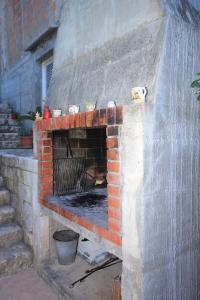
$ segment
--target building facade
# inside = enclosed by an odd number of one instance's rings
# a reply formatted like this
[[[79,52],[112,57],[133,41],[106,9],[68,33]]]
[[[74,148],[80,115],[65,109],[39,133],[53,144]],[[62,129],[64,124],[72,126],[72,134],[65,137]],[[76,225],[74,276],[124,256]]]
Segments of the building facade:
[[[44,69],[45,63],[52,56],[55,43],[55,33],[59,23],[61,1],[22,1],[1,1],[1,14],[0,18],[1,22],[1,57],[0,61],[1,77],[1,101],[10,103],[14,111],[25,113],[29,111],[34,111],[36,106],[41,105],[42,97],[45,97],[45,91],[42,91],[42,79],[42,69]]]

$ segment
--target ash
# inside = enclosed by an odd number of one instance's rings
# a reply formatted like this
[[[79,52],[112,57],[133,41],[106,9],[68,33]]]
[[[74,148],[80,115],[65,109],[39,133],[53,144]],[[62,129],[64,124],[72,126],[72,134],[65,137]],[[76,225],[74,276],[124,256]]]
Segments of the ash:
[[[53,203],[61,207],[66,210],[75,214],[78,216],[83,217],[89,220],[94,224],[102,227],[107,228],[108,213],[107,194],[107,188],[96,188],[88,192],[76,193],[69,194],[62,196],[58,196],[46,197],[49,203]]]

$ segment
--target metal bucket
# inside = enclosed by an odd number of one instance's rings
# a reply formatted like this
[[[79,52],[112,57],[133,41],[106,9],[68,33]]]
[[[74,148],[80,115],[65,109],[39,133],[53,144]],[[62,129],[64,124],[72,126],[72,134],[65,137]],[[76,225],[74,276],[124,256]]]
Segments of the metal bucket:
[[[79,236],[80,235],[71,230],[60,230],[62,231],[57,231],[53,234],[53,238],[55,241],[56,250],[58,258],[58,262],[62,265],[65,265],[73,263],[75,260],[78,242]]]

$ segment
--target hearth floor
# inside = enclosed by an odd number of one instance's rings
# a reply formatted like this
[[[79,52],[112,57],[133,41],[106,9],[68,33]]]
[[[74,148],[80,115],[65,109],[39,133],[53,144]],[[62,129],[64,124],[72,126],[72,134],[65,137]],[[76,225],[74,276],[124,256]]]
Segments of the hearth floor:
[[[121,263],[102,270],[98,271],[87,278],[83,282],[79,283],[72,288],[69,287],[74,281],[85,275],[85,271],[94,267],[88,264],[87,262],[77,255],[75,262],[73,264],[65,266],[59,265],[57,262],[53,264],[45,264],[40,268],[39,272],[42,277],[63,299],[84,300],[101,300],[112,299],[112,290],[115,277],[121,274]]]
[[[102,193],[105,197],[96,201],[91,201],[91,203],[88,201],[81,204],[79,200],[76,200],[76,194],[74,194],[70,196],[54,196],[44,198],[48,201],[49,205],[55,205],[60,208],[64,210],[68,211],[79,217],[87,219],[88,221],[97,226],[100,227],[107,229],[108,227],[107,220],[108,222],[108,209],[107,198],[106,189],[95,189],[93,192],[97,195],[102,195]],[[89,194],[88,192],[88,198],[89,196],[90,192]]]

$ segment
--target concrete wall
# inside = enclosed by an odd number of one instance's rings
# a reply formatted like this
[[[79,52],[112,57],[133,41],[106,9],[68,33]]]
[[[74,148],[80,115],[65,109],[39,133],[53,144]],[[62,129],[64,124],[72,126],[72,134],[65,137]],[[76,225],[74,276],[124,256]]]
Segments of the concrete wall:
[[[34,261],[35,267],[40,266],[43,261],[49,258],[50,235],[49,218],[42,211],[38,201],[38,161],[32,157],[32,153],[28,154],[27,149],[23,154],[22,150],[15,150],[15,154],[13,154],[11,149],[10,154],[3,152],[0,153],[0,157],[1,175],[3,176],[5,184],[11,195],[12,206],[16,208],[16,218],[18,223],[22,226],[24,234],[24,241],[32,247],[34,255]]]
[[[199,155],[200,147],[199,138],[200,128],[199,123],[200,107],[190,86],[195,74],[200,70],[199,53],[200,30],[197,25],[199,15],[194,13],[191,3],[184,1],[165,1],[167,13],[164,25],[164,37],[158,69],[154,101],[133,105],[128,108],[124,118],[121,147],[123,181],[123,234],[123,275],[122,290],[124,299],[168,299],[172,300],[183,299],[198,299],[200,294],[199,269],[199,179],[200,162]],[[197,1],[192,1],[195,8],[199,6]],[[188,10],[183,10],[185,4]]]
[[[120,0],[116,1],[108,0],[94,1],[88,0],[86,1],[64,1],[60,25],[57,36],[53,75],[53,79],[50,85],[48,102],[51,107],[61,108],[66,112],[68,108],[68,104],[80,104],[81,109],[85,110],[85,102],[90,101],[94,102],[97,101],[98,107],[105,106],[109,100],[115,100],[119,103],[130,103],[131,87],[139,85],[148,86],[149,90],[149,98],[152,99],[156,75],[156,69],[159,52],[159,48],[162,44],[162,14],[158,0],[146,0],[138,1]]]
[[[200,107],[195,95],[190,88],[195,73],[200,70],[199,52],[200,46],[200,29],[196,28],[192,24],[188,24],[180,18],[168,16],[166,20],[166,33],[158,77],[154,108],[144,126],[145,136],[145,160],[143,193],[144,197],[144,289],[145,299],[198,299],[200,293],[199,270],[198,266],[200,258],[199,253],[199,189],[200,161],[199,157],[200,145],[199,141],[200,127],[199,123]]]
[[[200,128],[199,123],[200,107],[190,86],[195,74],[200,70],[199,54],[200,42],[199,15],[199,1],[163,1],[163,7],[167,10],[164,25],[163,45],[160,49],[160,58],[153,101],[144,103],[130,105],[126,110],[122,132],[121,153],[123,181],[122,201],[123,225],[123,244],[122,248],[123,266],[122,294],[124,299],[168,299],[172,300],[183,299],[198,299],[200,294],[199,269],[199,181],[200,162],[199,157],[200,146],[199,139]]]
[[[33,247],[33,226],[34,228],[33,219],[33,207],[34,203],[38,200],[37,194],[38,186],[37,188],[38,179],[37,181],[38,171],[38,165],[37,160],[30,157],[23,157],[12,155],[6,154],[8,155],[0,155],[1,171],[1,175],[3,176],[4,180],[6,186],[10,192],[11,196],[12,206],[16,208],[16,216],[17,220],[24,230],[24,236],[25,240],[29,245]]]
[[[124,107],[124,118],[121,132],[120,147],[121,171],[122,190],[121,194],[122,210],[122,256],[123,262],[122,285],[122,299],[128,300],[145,299],[144,294],[144,280],[143,265],[144,265],[143,248],[147,246],[144,242],[144,236],[143,211],[144,203],[143,192],[145,156],[144,157],[145,149],[144,140],[145,142],[144,128],[145,114],[148,104],[140,103],[134,104]]]

